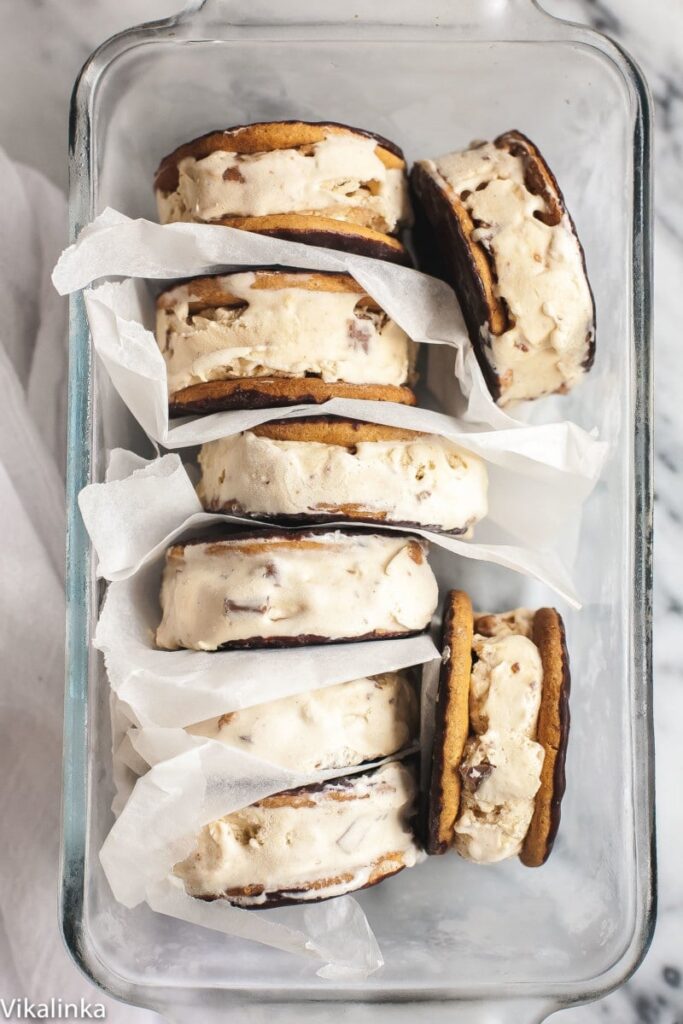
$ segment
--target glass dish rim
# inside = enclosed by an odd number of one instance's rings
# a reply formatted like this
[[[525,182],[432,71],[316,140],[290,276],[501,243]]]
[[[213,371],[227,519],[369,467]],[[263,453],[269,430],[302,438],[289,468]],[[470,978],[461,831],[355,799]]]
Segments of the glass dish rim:
[[[652,483],[651,440],[652,402],[651,371],[652,355],[651,102],[646,82],[634,61],[620,46],[597,31],[543,13],[534,0],[504,0],[509,5],[534,11],[532,24],[538,27],[539,35],[515,40],[533,42],[578,42],[597,50],[616,67],[631,93],[636,109],[633,145],[633,293],[632,322],[634,343],[633,524],[632,658],[635,698],[645,712],[633,722],[634,763],[638,769],[632,781],[636,856],[634,929],[622,953],[606,971],[582,985],[581,981],[553,985],[542,991],[523,983],[506,985],[485,996],[497,1005],[529,999],[549,1006],[548,1012],[601,997],[624,982],[635,971],[647,951],[654,930],[656,889],[654,807],[654,756],[652,710]],[[94,414],[93,396],[90,391],[92,368],[89,333],[81,292],[70,297],[69,394],[67,471],[67,622],[60,905],[62,935],[72,958],[89,979],[119,999],[156,1009],[165,987],[128,985],[111,973],[88,945],[84,924],[86,831],[88,796],[88,701],[91,627],[96,586],[92,571],[90,543],[78,509],[77,494],[90,481]],[[142,43],[179,41],[204,3],[194,1],[176,16],[129,29],[105,42],[87,60],[73,88],[69,125],[70,190],[69,209],[71,243],[93,215],[95,187],[91,161],[90,109],[99,78],[121,54]],[[262,1001],[296,1002],[299,989],[263,990],[257,994]],[[315,998],[329,1000],[358,996],[354,987],[322,992]],[[228,998],[241,990],[236,986],[202,990]],[[374,1001],[388,998],[381,991],[362,993]],[[412,996],[424,1002],[432,998],[427,989]],[[509,37],[492,35],[488,40],[512,41]],[[206,8],[221,6],[220,0],[208,1]],[[452,1002],[472,1001],[459,994]],[[440,999],[450,998],[439,988]],[[195,35],[193,40],[212,38]]]

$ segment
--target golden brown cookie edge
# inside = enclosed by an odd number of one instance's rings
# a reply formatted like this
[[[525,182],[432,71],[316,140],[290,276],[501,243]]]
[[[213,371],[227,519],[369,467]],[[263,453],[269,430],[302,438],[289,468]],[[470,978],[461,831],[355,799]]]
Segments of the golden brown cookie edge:
[[[461,789],[459,768],[469,731],[469,693],[472,663],[473,615],[471,600],[464,591],[451,590],[447,595],[445,603],[442,636],[442,651],[449,650],[448,657],[442,661],[435,709],[434,736],[431,760],[431,771],[428,785],[425,848],[430,855],[444,854],[454,841],[454,827],[459,812]]]
[[[569,658],[563,620],[554,608],[541,608],[534,614],[533,639],[539,650],[543,668],[543,685],[536,740],[543,746],[545,753],[540,785],[535,800],[533,816],[519,856],[522,863],[529,867],[540,867],[549,857],[559,828],[561,813],[561,803],[566,786],[565,765],[570,723],[569,699],[571,683]]]
[[[350,292],[361,296],[367,294],[349,273],[341,272],[312,271],[306,269],[251,267],[244,267],[226,274],[207,275],[178,281],[160,291],[156,299],[157,310],[172,309],[179,301],[206,306],[230,305],[244,301],[229,290],[229,278],[252,272],[255,279],[251,290],[278,290],[288,288],[300,288],[307,291],[324,292]]]
[[[303,404],[319,405],[335,397],[371,401],[383,401],[412,406],[416,405],[416,395],[408,386],[372,384],[349,384],[345,382],[328,383],[316,377],[295,378],[279,377],[253,377],[210,381],[188,386],[171,395],[169,403],[169,415],[173,418],[190,415],[202,415],[225,410],[238,409],[256,409]]]
[[[403,152],[396,144],[382,136],[368,131],[334,122],[309,122],[297,120],[279,121],[261,122],[210,131],[183,144],[162,158],[154,176],[154,188],[166,193],[171,192],[178,186],[178,162],[187,157],[202,159],[216,151],[234,152],[247,155],[314,144],[321,141],[329,134],[351,134],[373,139],[377,145],[377,155],[388,168],[406,167]]]
[[[359,443],[367,443],[393,441],[413,441],[418,438],[426,436],[424,432],[353,419],[322,416],[282,420],[274,420],[252,427],[247,432],[273,440],[305,443],[310,442],[349,447]]]

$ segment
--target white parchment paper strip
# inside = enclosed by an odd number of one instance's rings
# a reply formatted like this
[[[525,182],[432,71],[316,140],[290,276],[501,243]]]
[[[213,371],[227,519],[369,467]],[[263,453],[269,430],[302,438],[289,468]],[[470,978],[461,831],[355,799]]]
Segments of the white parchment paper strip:
[[[316,972],[319,977],[330,980],[362,980],[383,966],[384,959],[364,912],[352,896],[343,896],[324,904],[267,911],[252,912],[231,906],[222,900],[206,904],[187,895],[179,879],[169,876],[160,882],[150,884],[147,889],[146,900],[152,910],[198,925],[308,957],[324,963]]]
[[[118,816],[128,799],[138,777],[147,770],[148,765],[132,745],[129,733],[140,725],[133,711],[110,690],[109,695],[109,704],[112,740],[113,781],[115,793],[111,806],[114,815]]]
[[[414,528],[410,531],[459,556],[493,562],[541,580],[574,605],[580,604],[569,570],[574,554],[574,543],[583,501],[593,482],[536,463],[514,450],[514,441],[535,432],[556,429],[538,427],[509,432],[513,451],[504,450],[508,432],[454,435],[460,445],[481,455],[489,462],[489,516],[475,528],[475,540],[468,540]],[[160,555],[178,537],[191,530],[217,523],[254,528],[255,520],[204,512],[178,455],[170,454],[145,464],[141,459],[128,477],[86,487],[79,496],[81,512],[99,559],[99,574],[110,580],[123,580]],[[116,467],[124,465],[127,456],[117,451],[114,457]],[[353,528],[371,530],[377,527],[358,523]],[[406,532],[405,528],[383,525],[384,529]]]
[[[223,268],[279,265],[305,269],[350,273],[403,328],[416,341],[464,345],[467,337],[460,309],[452,289],[442,281],[410,268],[346,252],[292,242],[227,227],[187,223],[161,225],[142,219],[134,220],[109,208],[83,229],[76,242],[64,251],[53,272],[52,280],[60,295],[76,291],[103,277],[119,277],[163,280],[219,271]]]
[[[109,208],[82,230],[77,241],[62,254],[53,273],[53,281],[60,294],[76,291],[106,276],[145,279],[170,279],[217,272],[230,268],[278,265],[299,268],[350,273],[382,307],[414,340],[423,344],[449,345],[456,350],[454,372],[465,399],[460,415],[471,422],[499,429],[514,428],[519,422],[493,403],[475,358],[454,291],[443,282],[415,270],[353,254],[290,242],[222,226],[184,223],[161,225],[142,219],[133,220]],[[146,431],[159,443],[174,445],[174,432],[168,423],[165,361],[142,324],[152,324],[150,299],[141,292],[117,295],[116,286],[106,285],[86,293],[86,304],[95,348],[106,367],[118,392]]]

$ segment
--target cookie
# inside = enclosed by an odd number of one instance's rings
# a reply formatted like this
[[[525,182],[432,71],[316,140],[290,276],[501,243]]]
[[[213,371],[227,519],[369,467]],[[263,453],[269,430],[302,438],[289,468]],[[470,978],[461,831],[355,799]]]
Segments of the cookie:
[[[469,731],[468,703],[472,658],[473,615],[471,601],[466,593],[454,590],[449,592],[446,598],[442,631],[442,660],[435,709],[435,725],[431,775],[427,797],[427,830],[425,847],[428,854],[443,854],[452,844],[454,827],[460,804],[461,785],[459,768]]]
[[[286,647],[407,636],[426,630],[437,603],[438,586],[427,560],[427,543],[410,535],[319,528],[300,531],[267,530],[232,533],[220,530],[168,548],[161,589],[162,620],[156,632],[156,647],[165,650],[191,649],[209,651],[224,649]]]
[[[235,905],[251,909],[315,902],[372,886],[418,862],[423,857],[412,832],[417,789],[414,766],[394,760],[374,770],[275,794],[205,826],[197,837],[192,854],[173,868],[189,895],[206,900],[224,899]]]
[[[418,212],[418,244],[430,259],[436,244],[441,254],[440,271],[457,292],[472,344],[490,392],[500,406],[571,390],[592,366],[595,349],[594,301],[586,273],[584,254],[558,184],[536,146],[519,132],[509,131],[490,143],[473,143],[469,149],[432,160],[419,160],[412,169],[411,182]]]
[[[561,802],[565,791],[565,764],[570,722],[569,699],[571,684],[569,662],[564,626],[560,616],[554,608],[542,608],[536,612],[533,625],[533,638],[539,650],[543,665],[543,694],[539,714],[536,740],[543,746],[545,754],[541,776],[541,784],[535,800],[534,814],[519,857],[525,865],[531,867],[540,866],[548,859],[560,825]]]
[[[388,385],[336,383],[328,383],[314,377],[296,378],[270,378],[261,377],[214,381],[189,386],[175,393],[169,405],[169,415],[174,418],[190,415],[202,415],[220,411],[268,408],[304,404],[322,404],[334,398],[340,398],[370,401],[385,401],[414,406],[417,400],[415,394],[409,387]]]
[[[412,267],[412,260],[406,248],[398,239],[363,224],[348,223],[336,218],[301,214],[274,214],[260,217],[222,217],[212,223],[312,246],[327,248]]]
[[[197,492],[206,510],[292,524],[331,521],[357,521],[425,529],[468,537],[487,511],[487,471],[485,462],[442,437],[373,423],[326,417],[267,422],[244,432],[203,444],[198,457],[201,474]]]
[[[291,121],[262,123],[213,132],[184,145],[162,160],[154,180],[161,223],[196,221],[227,226],[409,264],[408,253],[395,236],[411,219],[407,190],[406,167],[401,150],[387,140],[364,131],[337,124]]]
[[[344,447],[353,447],[360,443],[412,441],[430,435],[400,427],[326,416],[322,416],[265,422],[254,427],[250,432],[257,436],[284,442],[311,442]]]
[[[448,598],[444,628],[444,657],[435,712],[435,732],[427,818],[427,851],[441,854],[453,845],[460,855],[476,863],[493,863],[517,855],[527,867],[541,866],[549,856],[559,826],[560,806],[565,787],[564,767],[569,727],[569,664],[561,616],[553,609],[518,609],[512,612],[474,616],[473,632],[471,608],[465,595],[454,592]],[[456,659],[452,658],[452,643],[468,629]]]
[[[414,381],[417,346],[349,274],[269,269],[188,280],[162,292],[157,299],[157,342],[166,364],[170,409],[172,415],[209,412],[232,408],[249,408],[297,402],[320,403],[334,396],[414,404],[415,398],[409,386]]]

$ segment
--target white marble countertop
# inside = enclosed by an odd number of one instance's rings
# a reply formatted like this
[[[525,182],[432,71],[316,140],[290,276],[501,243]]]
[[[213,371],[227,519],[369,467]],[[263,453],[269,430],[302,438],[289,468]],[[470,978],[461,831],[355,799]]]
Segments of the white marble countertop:
[[[655,100],[657,121],[655,143],[657,192],[655,212],[656,268],[655,280],[657,413],[656,500],[655,651],[657,768],[658,796],[659,912],[655,938],[647,957],[631,981],[599,1003],[562,1012],[557,1018],[568,1024],[592,1024],[601,1020],[626,1024],[681,1024],[683,1020],[683,877],[677,843],[683,835],[683,805],[674,782],[681,779],[680,744],[677,732],[678,709],[683,719],[683,670],[675,649],[683,620],[683,580],[676,555],[680,548],[683,451],[683,394],[678,371],[683,371],[676,300],[683,274],[683,195],[680,174],[683,145],[683,1],[676,0],[543,0],[544,7],[558,16],[589,23],[619,41],[640,64],[648,78]],[[92,49],[111,34],[141,21],[167,16],[181,6],[181,0],[52,0],[8,0],[13,9],[0,40],[0,92],[6,100],[0,106],[0,138],[9,155],[41,170],[60,186],[66,188],[68,102],[75,75]],[[16,82],[21,73],[25,84],[17,91]]]

